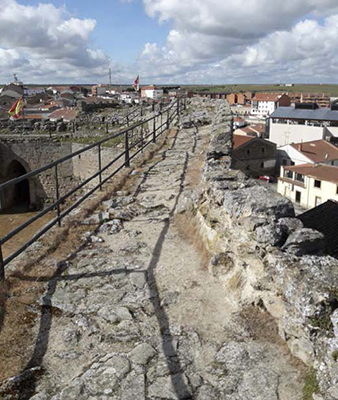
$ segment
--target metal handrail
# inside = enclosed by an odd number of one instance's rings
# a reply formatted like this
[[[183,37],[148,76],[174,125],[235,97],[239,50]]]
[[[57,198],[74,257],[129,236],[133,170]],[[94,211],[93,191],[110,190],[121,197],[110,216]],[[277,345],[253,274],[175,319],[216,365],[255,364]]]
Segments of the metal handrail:
[[[55,225],[61,226],[61,222],[63,218],[76,208],[86,199],[98,189],[102,190],[102,185],[119,172],[122,168],[130,166],[130,161],[134,158],[150,144],[156,142],[156,138],[169,128],[171,123],[180,114],[180,99],[179,98],[160,113],[156,113],[151,117],[139,122],[134,126],[126,128],[121,131],[109,136],[66,156],[52,162],[40,168],[6,182],[0,185],[0,195],[7,188],[12,187],[25,180],[30,179],[48,170],[53,169],[54,173],[56,193],[56,197],[55,201],[40,212],[0,239],[0,280],[5,280],[5,266],[19,255]],[[98,171],[62,196],[59,195],[59,189],[58,166],[63,163],[94,148],[98,148],[98,162],[99,166]],[[3,259],[2,250],[3,245],[33,223],[45,215],[56,209],[56,217],[41,229],[29,240],[13,253],[5,259]],[[125,150],[107,164],[102,167],[101,150],[101,145],[109,141],[122,136],[125,136]],[[79,198],[66,209],[61,211],[61,205],[71,196],[96,178],[99,178],[99,183]],[[129,132],[148,123],[153,120],[153,130],[134,144],[129,143]],[[102,179],[102,173],[109,169],[114,164],[124,156],[124,162],[115,169],[109,176]],[[166,121],[156,127],[156,120],[161,114],[166,116]],[[141,143],[141,147],[132,154],[129,152]],[[152,135],[152,139],[148,140]]]

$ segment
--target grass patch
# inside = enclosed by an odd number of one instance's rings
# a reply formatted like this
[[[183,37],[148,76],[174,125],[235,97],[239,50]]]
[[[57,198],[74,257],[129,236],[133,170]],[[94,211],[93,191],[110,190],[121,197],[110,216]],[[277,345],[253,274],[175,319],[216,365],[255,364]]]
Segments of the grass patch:
[[[108,137],[106,136],[94,136],[96,137],[91,137],[71,138],[60,138],[60,142],[72,143],[76,143],[85,145],[89,145],[94,144]],[[119,136],[121,137],[117,137],[106,142],[102,144],[102,147],[114,147],[119,144],[123,142],[124,142],[124,135]]]
[[[319,390],[319,385],[316,376],[316,371],[312,368],[310,368],[305,378],[305,383],[303,389],[303,395],[302,400],[313,400],[313,399],[312,395],[315,394],[319,393],[320,389]]]

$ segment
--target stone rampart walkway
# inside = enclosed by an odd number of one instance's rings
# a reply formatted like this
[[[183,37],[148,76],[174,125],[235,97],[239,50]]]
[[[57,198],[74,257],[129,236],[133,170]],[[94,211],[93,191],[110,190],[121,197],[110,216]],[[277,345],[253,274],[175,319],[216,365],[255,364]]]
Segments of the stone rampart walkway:
[[[179,131],[137,178],[137,185],[131,193],[124,193],[104,204],[111,220],[103,224],[90,244],[61,266],[64,274],[50,282],[41,302],[53,311],[43,313],[32,366],[40,359],[44,373],[35,383],[33,400],[158,400],[162,399],[233,400],[298,400],[302,397],[298,370],[285,348],[278,341],[259,339],[244,316],[237,313],[236,306],[228,302],[221,282],[209,275],[196,248],[178,232],[174,216],[180,198],[189,187],[187,171],[203,150],[203,135],[207,134],[207,127],[197,132],[193,129]]]

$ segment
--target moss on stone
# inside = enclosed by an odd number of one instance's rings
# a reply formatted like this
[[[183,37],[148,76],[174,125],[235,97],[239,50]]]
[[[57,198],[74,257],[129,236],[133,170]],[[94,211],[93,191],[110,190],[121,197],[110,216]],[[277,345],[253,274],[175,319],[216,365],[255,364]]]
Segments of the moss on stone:
[[[303,395],[302,400],[313,400],[313,399],[312,395],[315,394],[319,393],[320,389],[319,390],[319,385],[316,376],[316,371],[312,368],[310,368],[305,378],[305,383],[303,389]]]
[[[334,350],[332,353],[332,357],[335,362],[337,362],[338,360],[338,350]]]

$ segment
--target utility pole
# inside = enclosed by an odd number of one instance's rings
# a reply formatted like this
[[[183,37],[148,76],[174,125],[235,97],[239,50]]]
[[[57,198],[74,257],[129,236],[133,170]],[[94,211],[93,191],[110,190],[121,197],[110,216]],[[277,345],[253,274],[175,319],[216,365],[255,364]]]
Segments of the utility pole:
[[[112,85],[112,77],[111,73],[111,71],[112,73],[111,68],[109,68],[109,78],[110,88]]]

